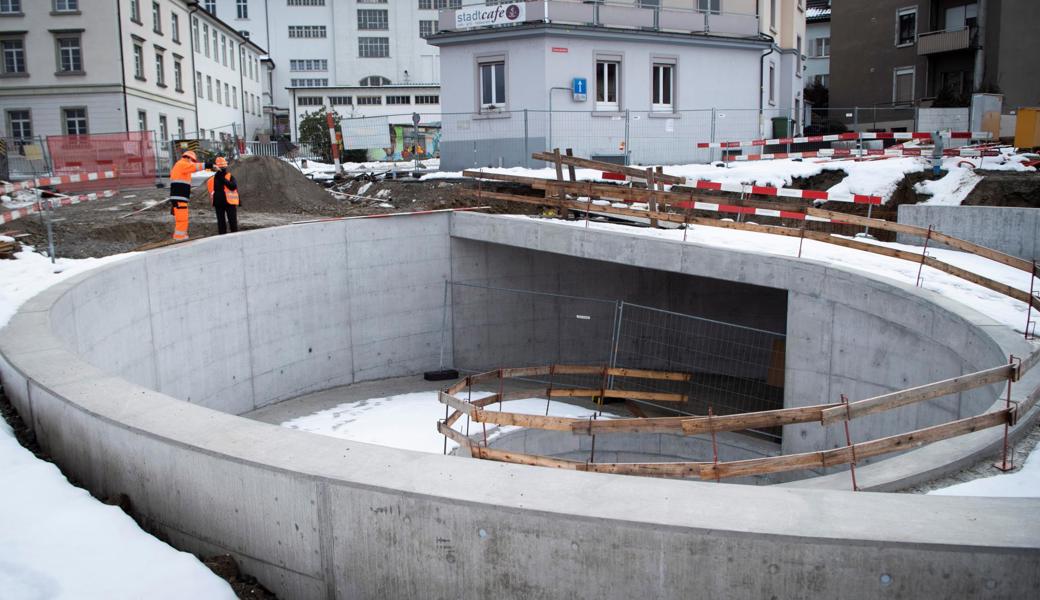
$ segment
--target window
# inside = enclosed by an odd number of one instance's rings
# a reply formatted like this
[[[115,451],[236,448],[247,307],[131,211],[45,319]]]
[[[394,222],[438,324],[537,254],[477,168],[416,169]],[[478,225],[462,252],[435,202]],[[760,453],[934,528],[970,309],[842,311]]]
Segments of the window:
[[[88,133],[87,111],[86,108],[63,108],[63,127],[65,135],[84,135]]]
[[[288,38],[326,38],[326,26],[288,26]]]
[[[803,60],[802,51],[802,36],[798,35],[796,38],[796,52],[797,50],[795,69],[795,76],[801,78],[802,76],[802,58]]]
[[[9,136],[15,139],[28,139],[33,138],[30,111],[28,110],[7,110],[7,119]]]
[[[373,75],[360,79],[359,85],[363,87],[377,87],[389,85],[391,84],[391,80],[385,77]]]
[[[772,63],[770,63],[769,72],[769,79],[768,83],[769,87],[768,92],[768,99],[770,104],[775,104],[775,65]]]
[[[199,36],[199,24],[198,20],[193,18],[192,21],[192,39],[193,51],[197,53],[200,51]]]
[[[815,57],[829,57],[830,37],[825,37],[823,38],[815,38],[812,42],[811,55]]]
[[[917,17],[917,7],[908,7],[897,10],[896,31],[896,46],[912,45],[916,41],[917,27],[916,19]]]
[[[328,59],[297,59],[295,60],[290,60],[290,71],[328,71]]]
[[[174,82],[175,90],[179,92],[183,92],[183,80],[182,65],[180,60],[175,58],[173,65],[173,70]]]
[[[238,19],[248,19],[248,0],[236,0],[236,4],[237,16]]]
[[[408,95],[388,95],[386,98],[386,105],[404,105],[411,104],[411,97]]]
[[[914,92],[915,67],[902,67],[893,69],[893,103],[913,103],[915,91]]]
[[[505,105],[506,99],[505,76],[505,61],[500,61],[483,63],[479,64],[481,97],[480,104],[481,108],[501,108]]]
[[[462,0],[418,0],[418,8],[421,10],[437,10],[449,8],[454,9],[461,8]]]
[[[206,77],[206,96],[209,101],[213,101],[213,95],[212,78],[209,74]]]
[[[62,73],[82,73],[83,69],[81,48],[79,35],[75,36],[62,36],[57,38],[58,60],[58,70]]]
[[[329,96],[329,103],[332,105],[352,105],[352,96]]]
[[[152,2],[152,9],[153,31],[156,33],[162,34],[162,26],[160,6],[158,2]]]
[[[203,42],[204,46],[204,53],[207,58],[211,57],[210,56],[209,35],[209,28],[208,24],[203,24],[202,33]]]
[[[248,70],[249,78],[253,80],[254,74],[254,66],[253,62],[252,57],[249,57],[249,60],[247,61],[248,65]]]
[[[156,79],[156,84],[161,87],[165,87],[164,56],[160,51],[156,50],[155,57]]]
[[[358,30],[388,30],[388,10],[364,9],[359,9],[357,12]]]
[[[824,87],[828,87],[829,81],[829,74],[818,74],[813,76],[813,83]]]
[[[235,43],[233,39],[229,39],[229,61],[231,70],[234,71],[236,70],[235,63],[235,56],[236,52]]]
[[[363,58],[389,57],[389,38],[383,37],[358,37],[359,51],[359,56]]]
[[[364,105],[381,105],[383,100],[381,96],[357,96],[357,103],[359,106]]]
[[[212,15],[216,16],[216,0],[203,0],[203,8]]]
[[[223,86],[224,92],[224,104],[229,106],[232,104],[230,92],[230,88],[229,84],[225,82]]]
[[[53,0],[53,10],[56,12],[74,12],[79,10],[79,0]]]
[[[201,72],[196,71],[196,90],[198,98],[204,98],[203,89],[203,80]]]
[[[21,0],[0,0],[0,14],[20,13],[22,9],[21,6]]]
[[[287,0],[287,6],[325,6],[325,0]]]
[[[420,37],[426,38],[437,33],[438,24],[438,20],[419,20],[419,27]]]
[[[439,95],[416,95],[414,99],[416,105],[417,104],[428,105],[439,104]]]
[[[218,31],[215,25],[211,30],[212,36],[212,41],[213,59],[215,62],[219,62],[218,49]]]
[[[238,91],[236,86],[232,86],[231,91],[231,95],[233,108],[238,109]]]
[[[770,26],[771,30],[776,31],[776,22],[777,8],[777,4],[776,0],[770,0]]]
[[[243,38],[248,39],[250,38],[250,32],[247,30],[239,30],[239,33]]]
[[[218,104],[222,104],[221,95],[221,82],[219,79],[215,79],[215,100]]]
[[[357,0],[358,5],[359,4],[387,4],[387,0]]]
[[[227,40],[225,35],[221,34],[220,38],[221,54],[221,60],[223,65],[227,67]]]
[[[139,0],[130,0],[130,20],[138,24],[142,24],[141,23]]]
[[[720,0],[698,0],[698,10],[702,12],[709,12],[712,14],[721,14],[720,4]]]
[[[2,74],[7,75],[26,74],[26,60],[24,44],[24,39],[19,38],[17,39],[6,39],[0,40],[0,50],[2,50],[3,57]]]
[[[601,60],[596,62],[596,110],[619,110],[620,75],[621,62]]]
[[[179,15],[175,13],[171,13],[171,37],[172,41],[176,43],[180,43],[179,22]]]
[[[185,134],[185,121],[181,118],[177,118],[177,131],[178,139],[183,139]]]
[[[945,11],[945,31],[954,31],[962,29],[966,27],[974,27],[977,25],[978,7],[979,6],[975,3],[947,8]]]
[[[297,104],[300,106],[323,106],[323,101],[322,97],[318,96],[299,96],[297,99]]]
[[[652,69],[652,110],[669,111],[673,111],[674,107],[673,99],[674,93],[674,64],[654,63]]]
[[[291,87],[328,87],[328,78],[303,78],[301,79],[290,79]]]
[[[138,110],[137,114],[138,118],[138,131],[147,131],[147,116],[146,111],[142,110]]]
[[[143,50],[142,46],[138,44],[134,44],[133,48],[134,70],[134,77],[139,80],[144,80],[143,54]]]
[[[159,138],[162,142],[168,140],[168,128],[167,117],[164,115],[159,115],[158,119],[159,125]]]

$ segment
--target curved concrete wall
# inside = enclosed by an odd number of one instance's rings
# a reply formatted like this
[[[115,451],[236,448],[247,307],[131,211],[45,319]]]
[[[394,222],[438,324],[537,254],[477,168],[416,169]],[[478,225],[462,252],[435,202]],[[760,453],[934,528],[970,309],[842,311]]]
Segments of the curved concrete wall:
[[[813,263],[499,217],[442,214],[384,220],[349,220],[274,229],[204,240],[131,258],[55,286],[25,304],[0,335],[0,373],[7,393],[61,467],[97,494],[128,493],[138,511],[176,544],[202,553],[228,551],[283,598],[636,596],[686,597],[692,589],[716,596],[816,595],[849,597],[965,595],[1001,597],[1028,594],[1040,585],[1040,525],[1027,516],[1040,508],[1037,500],[940,498],[708,484],[560,471],[423,454],[317,436],[241,419],[231,414],[319,388],[422,370],[436,365],[444,283],[455,267],[448,238],[522,247],[663,269],[795,289],[824,306],[857,306],[904,329],[938,336],[945,321],[968,328],[959,360],[990,364],[1002,350],[1028,351],[956,305],[929,308],[934,317],[920,321],[933,296]],[[906,473],[883,473],[885,461],[860,470],[886,483],[921,472],[921,464],[906,466]],[[960,448],[969,457],[991,442],[979,433]],[[795,326],[789,334],[817,344],[822,338]],[[834,372],[851,381],[852,366]],[[721,259],[716,272],[704,265]],[[804,367],[806,380],[819,371]]]

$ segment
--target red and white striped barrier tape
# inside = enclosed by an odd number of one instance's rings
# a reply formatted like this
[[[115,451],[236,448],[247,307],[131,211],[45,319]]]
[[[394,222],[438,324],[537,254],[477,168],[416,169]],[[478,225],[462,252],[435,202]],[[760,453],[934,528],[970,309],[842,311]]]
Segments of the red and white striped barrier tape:
[[[733,148],[823,142],[863,140],[907,139],[932,139],[932,133],[928,132],[854,132],[848,133],[796,137],[761,139],[745,141],[711,142],[698,142],[695,147],[699,149],[714,148]],[[943,132],[942,137],[950,139],[989,139],[989,132]]]
[[[0,184],[0,193],[10,193],[15,191],[32,189],[38,187],[64,184],[115,178],[117,175],[115,170],[105,171],[48,177],[39,178],[16,183]]]
[[[884,200],[879,196],[858,194],[846,195],[833,194],[825,191],[807,190],[788,188],[780,188],[768,186],[748,185],[730,182],[719,182],[704,180],[698,180],[685,184],[700,189],[738,193],[781,197],[798,198],[808,200],[816,200],[865,204],[881,204]]]
[[[0,224],[7,223],[12,221],[41,211],[45,205],[52,208],[112,197],[118,195],[119,191],[109,190],[99,192],[86,194],[75,196],[65,196],[45,199],[38,203],[4,212],[0,214]]]
[[[673,207],[719,212],[741,214],[802,220],[824,222],[835,222],[831,219],[809,215],[804,213],[781,210],[741,206],[695,201],[682,201],[669,205]]]
[[[894,157],[921,156],[931,156],[932,150],[917,148],[904,148],[902,149],[825,149],[814,151],[736,155],[723,157],[723,161],[732,162],[802,158],[830,158],[876,156]],[[957,149],[944,149],[943,156],[962,157],[976,157],[999,156],[1000,150],[974,149]]]

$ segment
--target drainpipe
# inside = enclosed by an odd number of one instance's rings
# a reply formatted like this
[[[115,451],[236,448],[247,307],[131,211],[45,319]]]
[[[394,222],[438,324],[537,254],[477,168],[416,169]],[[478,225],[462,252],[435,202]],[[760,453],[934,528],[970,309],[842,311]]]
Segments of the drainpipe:
[[[119,51],[121,79],[121,93],[123,102],[124,122],[125,132],[130,133],[129,125],[128,104],[127,98],[126,79],[125,62],[123,42],[121,12],[121,3],[116,1],[118,35],[119,43]]]
[[[246,104],[245,102],[246,94],[244,86],[244,74],[243,61],[246,55],[246,49],[244,45],[240,43],[238,44],[239,52],[239,74],[240,78],[239,95],[239,99],[241,103],[241,110],[243,139],[248,141],[246,115]]]
[[[199,11],[200,5],[196,2],[190,4],[189,18],[187,21],[191,52],[191,71],[190,78],[192,82],[193,94],[193,103],[195,107],[194,113],[195,127],[194,136],[196,139],[200,138],[199,123],[199,111],[197,81],[195,61],[196,50],[195,47],[195,38],[193,35],[194,30],[192,26],[195,12]]]
[[[974,90],[979,90],[983,84],[985,73],[985,56],[984,49],[986,38],[987,10],[987,0],[978,0],[977,30],[977,47],[975,57],[975,62],[973,82]]]
[[[775,52],[776,44],[775,40],[771,35],[765,34],[770,39],[771,43],[769,51],[762,55],[760,59],[760,63],[759,80],[760,84],[759,97],[759,116],[760,128],[759,135],[765,135],[762,131],[764,115],[763,116],[765,98],[764,60],[774,52]]]

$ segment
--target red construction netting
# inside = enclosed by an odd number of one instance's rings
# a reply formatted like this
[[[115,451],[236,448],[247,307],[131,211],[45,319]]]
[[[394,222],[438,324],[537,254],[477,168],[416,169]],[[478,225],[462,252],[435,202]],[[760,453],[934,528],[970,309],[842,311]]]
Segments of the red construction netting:
[[[47,136],[47,143],[55,176],[116,170],[117,179],[90,181],[63,184],[58,187],[62,193],[75,193],[108,189],[122,189],[136,187],[146,187],[154,184],[156,177],[156,150],[150,130],[137,132],[59,136]]]

